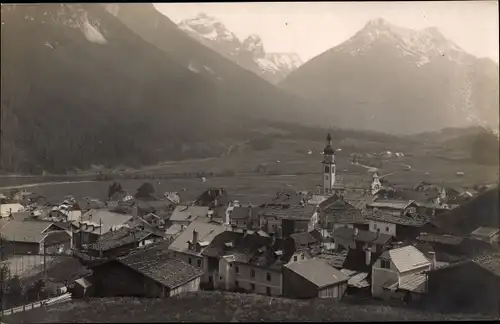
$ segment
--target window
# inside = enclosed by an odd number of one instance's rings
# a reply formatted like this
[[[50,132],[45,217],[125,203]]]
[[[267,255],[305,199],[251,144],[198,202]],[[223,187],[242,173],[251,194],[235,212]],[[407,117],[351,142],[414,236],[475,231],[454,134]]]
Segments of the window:
[[[304,254],[301,254],[301,260],[304,260],[305,259]]]
[[[202,261],[201,260],[197,260],[197,266],[200,267],[201,267]]]
[[[325,173],[329,173],[330,171],[330,170],[329,166],[325,166]]]
[[[267,273],[266,277],[267,281],[271,281],[271,273]]]
[[[329,180],[329,176],[327,175],[325,175],[325,180]]]
[[[250,286],[251,286],[251,290],[254,291],[255,291],[255,284],[252,283]]]
[[[192,264],[192,261],[190,257],[188,260],[189,265],[190,264]]]
[[[255,270],[253,269],[251,269],[251,277],[254,278],[255,276]]]
[[[390,262],[391,261],[382,259],[381,262],[381,268],[386,269],[390,269]]]
[[[237,265],[235,268],[235,272],[238,273],[239,273],[239,268]]]
[[[231,267],[233,267],[233,264],[231,263],[228,265]]]
[[[270,287],[266,287],[266,294],[270,296],[271,294],[271,288]]]
[[[389,226],[386,227],[386,232],[389,232]]]
[[[235,286],[238,287],[239,287],[239,282],[237,281],[235,281]]]
[[[294,258],[294,262],[297,262],[297,256],[295,254]]]

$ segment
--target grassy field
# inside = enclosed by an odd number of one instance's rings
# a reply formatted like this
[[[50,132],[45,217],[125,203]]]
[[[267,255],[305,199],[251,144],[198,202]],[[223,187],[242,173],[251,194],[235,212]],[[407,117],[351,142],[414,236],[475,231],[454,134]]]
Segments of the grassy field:
[[[131,174],[130,170],[115,171],[115,177],[131,195],[143,183],[147,181],[153,184],[157,192],[179,191],[183,200],[193,199],[203,190],[209,187],[225,187],[237,200],[259,202],[265,197],[288,185],[301,190],[314,190],[322,180],[321,152],[325,143],[321,141],[296,141],[279,139],[274,141],[271,149],[257,151],[244,144],[234,147],[228,156],[217,158],[164,163],[132,172],[136,174],[148,174],[153,177],[159,175],[158,179],[120,179],[120,173]],[[380,167],[379,175],[394,173],[386,178],[392,183],[412,186],[421,181],[437,183],[459,184],[465,186],[498,182],[498,165],[487,166],[474,163],[466,158],[456,158],[450,153],[444,156],[439,149],[416,145],[412,146],[400,144],[391,145],[354,139],[347,139],[334,144],[343,150],[336,153],[338,177],[348,186],[368,186],[372,176],[367,168],[351,164],[351,154],[358,153],[403,152],[406,156],[381,159],[363,160],[364,164]],[[50,198],[59,199],[65,196],[106,198],[108,186],[112,182],[100,181],[98,182],[75,183],[52,185],[42,185],[28,189]],[[169,179],[161,179],[162,174],[198,173],[202,171],[206,173],[212,172],[231,171],[236,175],[225,177],[207,177],[207,182],[203,183],[199,178]],[[43,178],[0,178],[0,187],[18,184],[42,182]],[[257,172],[258,165],[265,166],[266,172]],[[64,179],[49,178],[49,181],[64,181]],[[458,177],[456,172],[464,172],[464,176]],[[404,169],[409,165],[413,168],[409,171]],[[313,154],[307,154],[310,149]]]
[[[306,322],[319,321],[387,321],[433,320],[484,319],[484,316],[470,315],[430,313],[393,307],[377,305],[356,305],[336,302],[331,300],[309,300],[305,301],[277,298],[255,295],[215,292],[197,292],[166,299],[112,298],[78,300],[4,317],[4,323],[54,323],[63,322],[67,323],[114,322],[168,322],[172,321],[195,322],[218,322],[277,321],[302,321]]]

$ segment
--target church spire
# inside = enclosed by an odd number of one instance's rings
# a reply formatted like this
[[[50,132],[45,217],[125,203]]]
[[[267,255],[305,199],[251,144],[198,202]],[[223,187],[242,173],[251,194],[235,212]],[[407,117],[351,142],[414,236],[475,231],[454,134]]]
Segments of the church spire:
[[[327,136],[326,140],[327,138],[327,144],[330,145],[331,145],[332,139],[330,132],[329,134],[328,132]]]

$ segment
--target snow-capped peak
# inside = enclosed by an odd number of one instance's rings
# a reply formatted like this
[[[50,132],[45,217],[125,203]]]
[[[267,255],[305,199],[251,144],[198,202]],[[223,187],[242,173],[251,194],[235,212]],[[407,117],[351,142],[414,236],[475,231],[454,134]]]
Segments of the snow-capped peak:
[[[249,36],[242,42],[242,49],[246,51],[250,52],[254,54],[254,56],[259,57],[263,56],[265,54],[264,47],[262,40],[258,35],[253,34]]]
[[[364,52],[367,48],[371,47],[374,42],[381,41],[393,43],[395,47],[399,49],[402,56],[407,56],[414,57],[417,65],[421,66],[428,63],[433,59],[445,57],[449,60],[457,63],[461,63],[470,56],[458,46],[451,41],[447,40],[436,27],[428,27],[421,30],[414,30],[397,26],[390,23],[382,18],[377,18],[371,20],[357,33],[345,43],[340,46],[338,50],[348,51],[353,55],[357,55]]]
[[[204,13],[199,13],[195,18],[182,20],[179,24],[179,28],[188,33],[196,34],[201,37],[209,40],[232,41],[238,40],[236,36],[225,27],[219,20]]]

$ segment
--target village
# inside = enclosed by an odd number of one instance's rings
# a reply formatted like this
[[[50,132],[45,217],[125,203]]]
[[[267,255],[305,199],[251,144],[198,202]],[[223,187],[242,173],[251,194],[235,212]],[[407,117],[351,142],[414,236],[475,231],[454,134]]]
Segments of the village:
[[[233,199],[227,188],[212,188],[200,193],[194,201],[183,201],[182,193],[168,192],[159,198],[150,183],[143,184],[134,195],[123,190],[118,182],[110,186],[107,201],[69,197],[58,203],[49,203],[43,196],[21,190],[9,196],[1,195],[0,243],[2,292],[2,314],[11,314],[13,308],[54,296],[70,295],[72,299],[99,297],[141,297],[168,298],[188,292],[211,290],[256,294],[295,299],[330,299],[335,302],[351,299],[372,300],[388,304],[439,306],[444,309],[497,314],[500,297],[500,265],[498,215],[479,209],[498,198],[498,188],[485,186],[466,188],[421,182],[409,187],[391,183],[374,171],[371,187],[351,189],[340,181],[331,136],[327,135],[323,158],[317,162],[323,173],[320,188],[314,191],[284,189],[262,204],[254,205]],[[18,269],[24,257],[41,260],[31,271],[36,279],[31,280],[31,293],[13,298],[12,280],[19,280]]]

